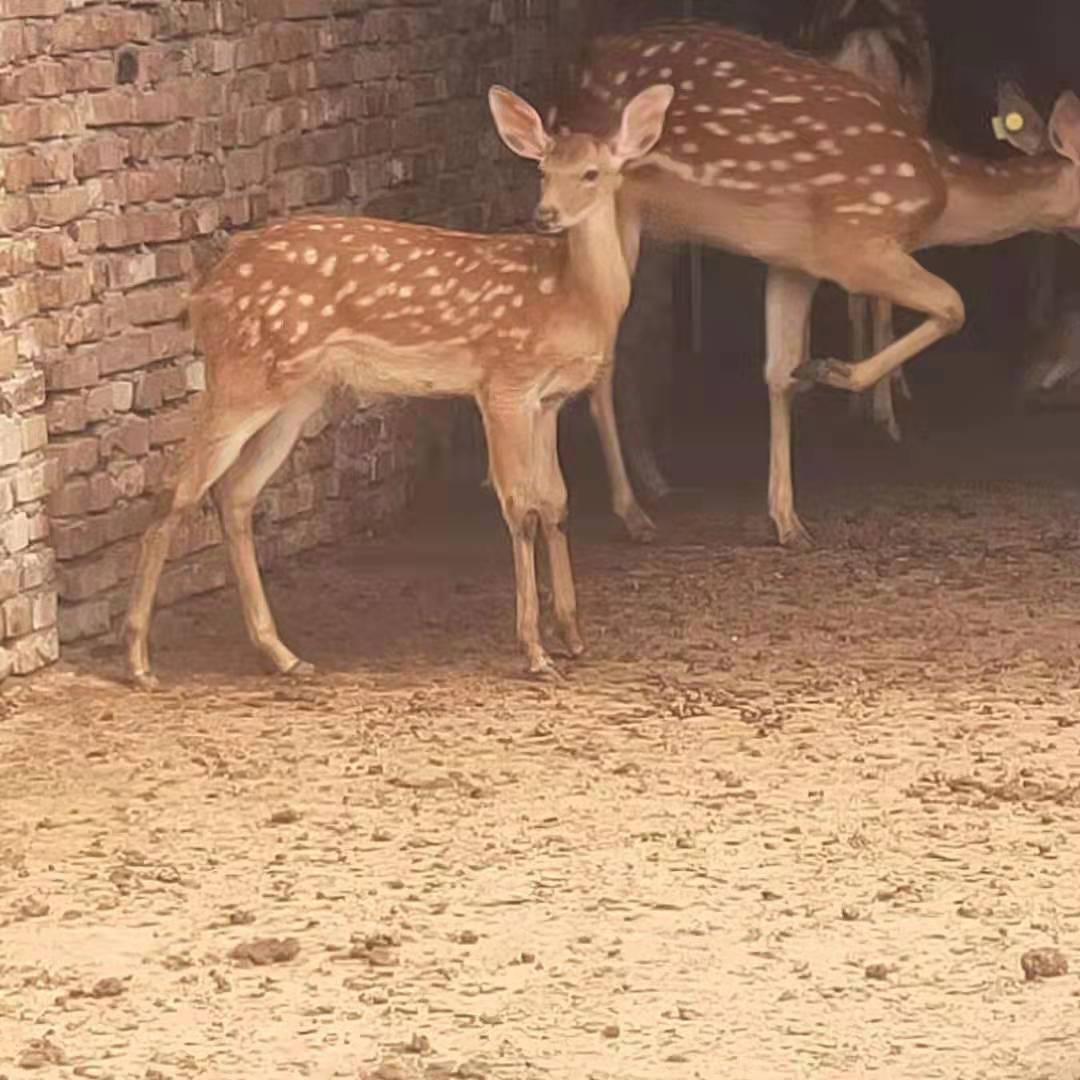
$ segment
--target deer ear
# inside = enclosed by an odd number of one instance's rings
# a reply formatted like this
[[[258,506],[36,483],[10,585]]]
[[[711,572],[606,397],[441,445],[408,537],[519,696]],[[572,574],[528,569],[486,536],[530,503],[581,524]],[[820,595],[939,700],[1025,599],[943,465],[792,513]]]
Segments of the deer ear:
[[[515,153],[527,159],[540,160],[548,150],[551,140],[545,131],[540,117],[534,108],[523,99],[505,87],[494,85],[488,91],[489,106],[497,129],[504,143]]]
[[[998,87],[998,115],[994,119],[995,133],[1020,151],[1030,156],[1044,152],[1050,148],[1045,122],[1015,83],[1007,82]]]
[[[620,164],[643,156],[652,150],[662,135],[665,117],[675,93],[673,86],[658,83],[638,93],[625,107],[622,113],[619,129],[610,144],[611,151]]]
[[[1050,120],[1049,129],[1051,143],[1058,154],[1069,159],[1075,163],[1080,165],[1080,99],[1073,91],[1066,91],[1057,100]]]

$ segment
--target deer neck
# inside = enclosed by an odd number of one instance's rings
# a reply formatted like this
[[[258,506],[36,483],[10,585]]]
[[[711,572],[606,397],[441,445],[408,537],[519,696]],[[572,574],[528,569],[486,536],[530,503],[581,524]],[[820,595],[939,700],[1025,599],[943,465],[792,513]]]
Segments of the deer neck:
[[[1080,209],[1080,175],[1075,165],[1056,155],[991,162],[936,147],[948,193],[948,204],[941,216],[928,231],[921,246],[990,244],[1027,231],[1050,232],[1075,226]]]
[[[567,291],[584,301],[587,310],[600,318],[613,339],[629,301],[631,288],[631,273],[623,246],[615,198],[606,200],[582,221],[569,230],[564,281]]]

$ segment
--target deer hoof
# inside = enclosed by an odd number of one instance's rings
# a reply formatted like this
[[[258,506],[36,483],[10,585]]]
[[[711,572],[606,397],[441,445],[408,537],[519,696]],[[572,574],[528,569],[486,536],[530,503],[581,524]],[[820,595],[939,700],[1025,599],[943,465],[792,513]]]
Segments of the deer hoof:
[[[778,527],[778,539],[781,546],[788,550],[803,551],[810,550],[815,546],[812,535],[797,519],[795,522],[786,524]]]
[[[658,531],[654,523],[649,517],[639,506],[635,506],[622,516],[623,523],[631,540],[636,543],[643,544],[651,544],[657,537]]]
[[[160,689],[160,683],[157,677],[149,671],[143,672],[132,672],[130,675],[130,682],[135,689],[150,693],[154,692]]]
[[[281,674],[290,679],[301,680],[310,678],[316,675],[316,669],[314,665],[306,661],[298,660],[286,670]]]
[[[547,654],[542,654],[530,662],[529,669],[530,676],[538,680],[552,682],[563,682],[565,678]]]
[[[792,378],[803,385],[818,383],[848,390],[854,389],[852,378],[853,370],[850,364],[833,359],[811,359],[799,365],[792,373]]]

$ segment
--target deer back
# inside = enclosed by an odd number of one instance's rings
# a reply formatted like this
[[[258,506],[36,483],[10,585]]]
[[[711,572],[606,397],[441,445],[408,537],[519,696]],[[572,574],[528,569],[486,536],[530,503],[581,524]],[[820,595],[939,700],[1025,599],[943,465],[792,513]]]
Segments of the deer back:
[[[582,74],[578,95],[559,117],[560,124],[597,131],[609,125],[626,100],[644,86],[662,79],[677,88],[666,128],[655,150],[627,172],[628,187],[638,186],[643,200],[676,231],[700,235],[732,248],[781,262],[792,247],[808,248],[822,224],[849,227],[853,240],[883,235],[909,249],[945,206],[945,188],[931,148],[915,113],[859,77],[777,44],[710,24],[694,23],[659,27],[594,41]]]

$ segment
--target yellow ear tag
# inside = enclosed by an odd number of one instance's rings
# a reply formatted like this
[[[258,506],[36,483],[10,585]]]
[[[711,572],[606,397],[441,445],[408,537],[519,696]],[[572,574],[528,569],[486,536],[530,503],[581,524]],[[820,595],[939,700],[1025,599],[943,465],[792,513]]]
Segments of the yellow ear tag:
[[[1006,140],[1010,134],[1014,134],[1023,130],[1025,123],[1023,115],[1017,111],[1012,111],[1003,116],[993,116],[992,125],[995,136],[998,140]]]

